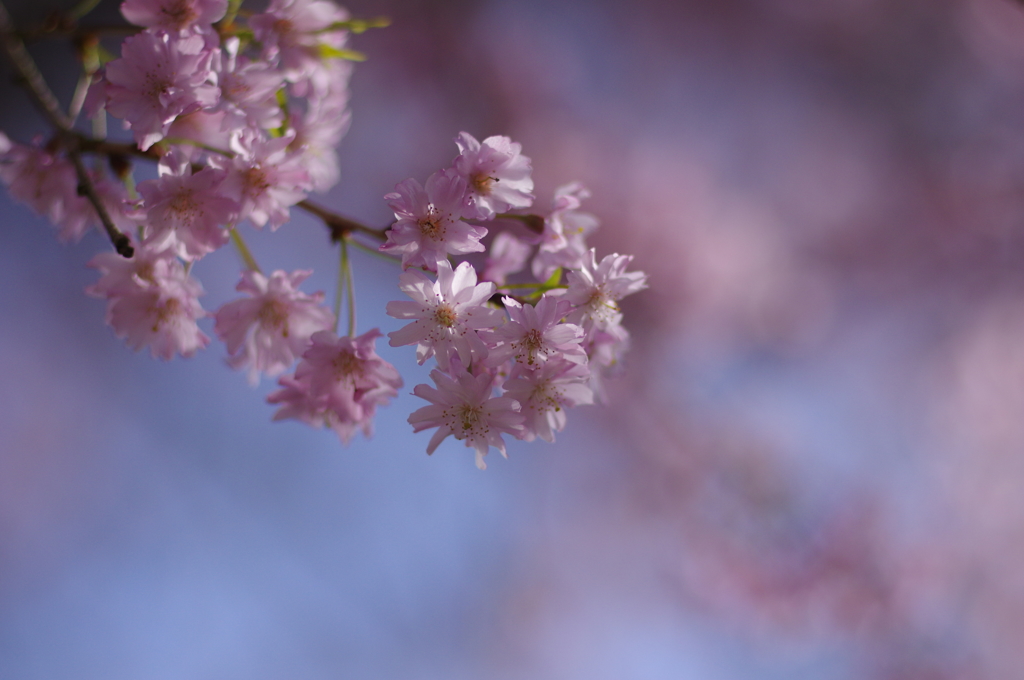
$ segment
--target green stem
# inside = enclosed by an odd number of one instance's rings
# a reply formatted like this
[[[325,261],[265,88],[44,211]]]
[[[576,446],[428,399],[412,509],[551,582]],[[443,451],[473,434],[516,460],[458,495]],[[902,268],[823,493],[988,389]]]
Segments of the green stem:
[[[80,76],[69,107],[69,114],[72,121],[76,120],[83,106],[93,76],[84,69]]]
[[[91,127],[94,136],[102,139],[106,137],[107,133],[107,127],[106,110],[102,108],[91,121]]]
[[[352,19],[345,21],[336,22],[324,28],[315,31],[312,33],[324,33],[342,30],[346,30],[356,34],[362,33],[369,29],[376,28],[384,28],[389,26],[391,22],[388,17],[382,16],[366,20]]]
[[[95,73],[100,69],[101,65],[98,40],[85,40],[81,52],[81,56],[85,81],[82,95],[81,104],[72,106],[72,116],[77,118],[82,106]],[[91,125],[93,136],[99,139],[105,139],[107,134],[106,119],[106,110],[104,108],[99,110],[91,120]]]
[[[378,249],[366,245],[354,239],[350,239],[349,244],[368,254],[389,262],[395,264],[400,264],[400,258],[389,254],[380,252]]]
[[[139,196],[133,174],[129,173],[124,178],[122,182],[126,189],[130,198],[133,200],[138,200]]]
[[[348,316],[347,320],[348,324],[347,333],[349,337],[355,337],[356,321],[356,315],[354,285],[354,278],[348,251],[348,239],[341,240],[341,267],[342,271],[338,275],[344,274],[346,286],[346,301]]]
[[[69,16],[76,20],[80,19],[85,16],[99,5],[100,0],[82,0],[72,8],[68,13]]]
[[[261,272],[261,270],[239,232],[233,227],[230,231],[230,237],[244,264],[249,271]]]
[[[241,7],[243,0],[229,0],[227,11],[224,18],[218,23],[222,26],[228,27],[232,25]]]
[[[338,328],[340,321],[340,315],[345,282],[344,270],[347,263],[347,254],[343,246],[340,252],[339,266],[333,306],[333,311],[335,318],[335,334],[338,335]]]

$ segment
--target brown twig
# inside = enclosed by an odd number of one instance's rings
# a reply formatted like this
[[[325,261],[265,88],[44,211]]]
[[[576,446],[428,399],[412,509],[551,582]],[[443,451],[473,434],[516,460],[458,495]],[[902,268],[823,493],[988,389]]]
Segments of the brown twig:
[[[337,214],[308,200],[298,202],[297,206],[320,218],[331,231],[331,237],[333,241],[340,241],[352,233],[362,233],[382,241],[386,239],[386,228],[380,229],[375,229],[362,224],[356,221]]]
[[[160,160],[160,155],[157,151],[155,145],[144,151],[139,149],[137,145],[130,143],[111,142],[106,140],[95,139],[79,133],[74,133],[77,140],[78,148],[84,153],[95,153],[108,156],[120,156],[125,157],[134,156],[156,162]]]
[[[79,185],[97,213],[116,251],[124,257],[129,258],[134,254],[130,239],[116,227],[101,200],[81,158],[78,140],[80,136],[72,130],[72,121],[61,109],[59,104],[32,58],[15,32],[13,23],[2,1],[0,1],[0,41],[5,52],[21,77],[30,94],[51,124],[60,134],[76,171]]]
[[[535,214],[498,213],[495,218],[502,219],[516,220],[521,222],[531,231],[537,234],[543,234],[545,222],[545,218],[539,215]]]

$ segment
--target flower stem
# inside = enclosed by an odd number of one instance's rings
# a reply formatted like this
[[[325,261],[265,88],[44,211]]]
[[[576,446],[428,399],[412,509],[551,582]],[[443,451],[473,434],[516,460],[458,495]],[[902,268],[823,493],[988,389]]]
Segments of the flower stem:
[[[348,251],[349,238],[344,238],[340,243],[341,250],[336,305],[337,309],[336,314],[336,319],[340,310],[340,300],[343,286],[345,288],[347,313],[347,333],[349,337],[355,337],[356,319],[354,284],[354,278]]]
[[[99,4],[100,0],[81,0],[68,12],[68,16],[77,21],[92,11]]]
[[[340,322],[340,315],[345,282],[344,270],[347,263],[347,254],[343,247],[340,252],[340,256],[336,287],[333,306],[333,311],[335,318],[335,334],[337,335]]]
[[[80,76],[73,95],[69,110],[70,115],[73,120],[77,118],[82,108],[92,77],[86,70],[83,70]]]
[[[368,254],[389,262],[395,264],[400,264],[400,258],[386,253],[381,252],[375,248],[366,245],[354,239],[349,239],[349,243],[356,248]]]
[[[239,254],[244,264],[249,271],[262,272],[248,247],[244,241],[241,235],[235,227],[230,230],[230,235],[232,242]]]
[[[225,27],[230,27],[233,23],[241,7],[243,0],[229,0],[227,10],[225,15],[219,23],[220,26]]]

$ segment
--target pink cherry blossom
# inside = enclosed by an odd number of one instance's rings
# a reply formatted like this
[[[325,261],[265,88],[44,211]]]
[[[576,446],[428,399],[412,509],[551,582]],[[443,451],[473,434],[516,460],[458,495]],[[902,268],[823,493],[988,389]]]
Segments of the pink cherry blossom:
[[[273,231],[289,220],[289,207],[303,200],[312,186],[309,174],[302,165],[301,156],[288,148],[294,137],[290,135],[270,139],[258,134],[250,128],[238,136],[233,146],[236,156],[228,159],[215,157],[210,160],[210,166],[226,169],[227,174],[222,191],[240,203],[239,219],[248,218],[257,228],[269,223]]]
[[[505,395],[519,401],[525,424],[519,438],[532,442],[537,437],[549,442],[554,442],[554,432],[563,430],[566,424],[566,409],[577,405],[593,403],[593,391],[586,385],[590,372],[587,365],[557,359],[546,362],[533,371],[525,372],[505,383]]]
[[[438,427],[428,444],[427,453],[432,454],[443,440],[449,435],[466,442],[466,446],[476,450],[476,466],[482,470],[486,468],[484,457],[492,445],[503,455],[507,456],[502,434],[519,435],[524,416],[519,413],[519,403],[510,397],[491,397],[493,376],[487,371],[475,376],[463,370],[453,378],[436,369],[430,373],[437,389],[424,384],[415,386],[413,393],[432,403],[412,413],[408,419],[415,432]]]
[[[474,216],[479,219],[491,219],[498,213],[514,208],[528,208],[533,202],[533,181],[531,177],[532,168],[528,157],[521,155],[521,145],[504,136],[487,137],[482,143],[466,132],[461,132],[456,139],[461,154],[454,160],[454,168],[467,183],[467,198],[474,211]]]
[[[314,191],[324,192],[336,184],[340,176],[336,147],[348,129],[351,119],[348,103],[347,79],[352,70],[349,62],[335,62],[331,69],[338,74],[331,77],[332,90],[323,97],[310,98],[305,113],[294,108],[290,111],[288,125],[296,134],[289,148],[300,153],[303,165],[309,171]]]
[[[627,329],[621,325],[615,325],[605,328],[592,328],[584,343],[588,356],[588,365],[591,371],[589,384],[597,400],[603,403],[607,401],[606,379],[620,372],[622,367],[622,358],[630,346],[630,335]]]
[[[324,66],[323,48],[342,49],[349,33],[344,30],[330,30],[331,25],[348,20],[348,13],[337,5],[326,0],[272,0],[264,13],[252,17],[249,22],[255,37],[263,46],[265,58],[279,59],[287,79],[296,85],[294,94],[301,97],[309,94],[310,86],[315,91],[322,91],[330,86],[330,77]]]
[[[583,259],[588,249],[585,239],[587,235],[596,230],[599,221],[592,215],[579,211],[582,200],[590,197],[590,192],[578,181],[556,188],[552,210],[545,219],[543,232],[537,254],[532,263],[532,271],[539,280],[544,281],[551,277],[557,268],[576,269],[582,267]]]
[[[146,239],[155,249],[172,248],[178,256],[185,260],[198,259],[227,243],[228,233],[225,227],[235,220],[239,206],[235,201],[223,195],[220,190],[226,172],[207,167],[194,174],[188,157],[174,149],[161,159],[158,179],[141,182],[137,189],[144,199]]]
[[[203,292],[199,283],[187,275],[182,265],[169,250],[157,251],[142,246],[136,248],[134,257],[128,259],[114,253],[103,253],[92,259],[88,265],[102,271],[101,280],[85,290],[88,294],[108,299],[107,321],[113,328],[117,336],[125,338],[129,347],[136,351],[149,344],[153,356],[168,360],[177,353],[187,357],[208,344],[209,338],[199,330],[196,320],[206,314],[197,299]]]
[[[202,147],[217,149],[229,149],[232,143],[232,130],[226,130],[228,116],[225,110],[202,110],[178,116],[171,124],[167,131],[167,136],[176,139],[174,148],[190,154],[194,161],[200,160]]]
[[[206,49],[204,38],[199,35],[174,36],[164,32],[145,31],[125,39],[122,48],[122,57],[106,65],[106,79],[107,109],[112,115],[124,119],[126,127],[131,129],[140,148],[144,150],[164,137],[175,117],[215,105],[219,98],[216,76],[211,69],[213,51]]]
[[[294,376],[283,376],[277,381],[280,388],[267,396],[267,403],[281,405],[272,417],[274,421],[289,419],[297,420],[317,429],[325,426],[330,427],[339,422],[337,416],[327,408],[327,397],[316,397],[310,394],[308,382],[296,380]],[[338,435],[346,445],[354,432],[353,424],[347,424]]]
[[[642,272],[625,272],[626,268],[632,260],[632,256],[616,254],[608,255],[597,264],[595,250],[591,249],[583,259],[583,267],[568,273],[569,288],[565,295],[577,308],[568,317],[569,321],[580,325],[589,332],[592,327],[606,328],[620,324],[621,318],[617,302],[624,297],[647,288],[646,275]]]
[[[333,313],[321,306],[325,295],[321,291],[308,296],[297,288],[313,272],[306,270],[287,273],[278,269],[268,277],[257,271],[244,271],[236,290],[248,296],[226,303],[215,314],[215,332],[226,344],[230,356],[229,363],[234,368],[248,368],[250,384],[256,384],[260,372],[272,376],[285,372],[309,345],[311,336],[315,333],[333,328],[335,320]]]
[[[377,355],[374,347],[376,339],[383,336],[379,329],[373,329],[360,336],[352,337],[345,336],[339,337],[332,332],[322,331],[313,334],[310,346],[303,355],[303,359],[295,373],[297,379],[309,381],[311,393],[319,396],[328,395],[337,402],[346,404],[346,408],[355,409],[365,406],[364,399],[376,404],[382,395],[387,394],[389,399],[398,394],[394,391],[403,384],[396,369]]]
[[[14,143],[0,132],[0,180],[7,183],[12,196],[24,202],[59,227],[58,237],[62,242],[79,241],[89,228],[100,225],[99,217],[90,201],[78,193],[78,177],[74,167],[65,157],[42,148]],[[124,231],[131,230],[135,225],[128,215],[127,194],[122,182],[113,181],[103,170],[94,170],[89,173],[95,189],[115,226]]]
[[[417,343],[417,359],[421,365],[430,356],[436,356],[439,367],[448,371],[451,358],[457,354],[463,365],[469,366],[486,358],[488,349],[477,334],[477,330],[497,326],[502,320],[501,312],[485,305],[496,289],[492,282],[477,284],[476,272],[469,263],[463,262],[453,271],[446,259],[438,262],[438,279],[434,283],[422,272],[410,269],[399,277],[399,288],[411,297],[413,301],[392,301],[387,304],[385,313],[395,318],[416,320],[397,331],[388,334],[392,348]]]
[[[284,377],[278,382],[283,388],[268,396],[268,403],[283,405],[274,416],[275,421],[292,417],[315,427],[327,426],[334,430],[346,445],[359,429],[368,437],[372,435],[372,421],[377,406],[386,405],[397,393],[403,382],[394,366],[379,357],[374,350],[375,339],[382,336],[377,328],[357,337],[338,337],[328,330],[312,334],[310,347],[306,351],[293,377]]]
[[[464,211],[463,199],[466,189],[465,179],[453,173],[441,171],[430,176],[424,188],[413,178],[396,185],[396,192],[385,196],[394,212],[397,220],[387,232],[387,242],[379,248],[381,252],[401,255],[403,268],[421,266],[431,271],[437,271],[438,261],[447,260],[448,254],[460,254],[485,251],[480,241],[488,230],[460,221]]]
[[[535,368],[549,360],[556,359],[577,363],[586,363],[586,354],[581,345],[584,335],[583,329],[576,325],[560,322],[571,306],[570,302],[562,297],[548,295],[541,298],[536,305],[524,305],[509,297],[502,299],[511,319],[484,337],[492,344],[502,343],[489,351],[488,363],[496,366],[510,359],[531,369]]]
[[[265,61],[251,61],[239,55],[240,43],[239,38],[233,37],[225,41],[224,56],[218,69],[218,79],[221,90],[221,99],[216,108],[226,113],[222,123],[222,129],[233,131],[249,126],[258,129],[279,128],[285,118],[276,98],[276,94],[284,84],[284,75],[271,64]]]
[[[209,26],[223,18],[228,6],[228,0],[125,0],[121,6],[121,12],[127,21],[138,26],[164,29],[170,31],[180,31],[194,25],[202,25]]]
[[[77,194],[77,175],[73,165],[66,158],[39,147],[12,142],[0,132],[0,177],[7,185],[11,195],[54,223],[59,224],[78,203],[85,200]]]

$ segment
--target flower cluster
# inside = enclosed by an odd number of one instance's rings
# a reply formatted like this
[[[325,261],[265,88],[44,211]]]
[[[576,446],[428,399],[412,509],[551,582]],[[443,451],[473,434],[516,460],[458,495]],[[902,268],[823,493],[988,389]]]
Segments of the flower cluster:
[[[123,41],[120,57],[87,59],[72,118],[82,111],[93,121],[93,138],[61,122],[62,112],[49,116],[57,129],[51,139],[20,145],[0,133],[0,177],[12,194],[57,225],[61,240],[79,240],[92,227],[105,230],[119,252],[99,254],[90,263],[101,276],[86,292],[107,301],[107,323],[136,351],[147,347],[156,358],[188,357],[211,342],[198,324],[212,318],[213,332],[225,345],[228,364],[257,384],[261,376],[277,378],[279,388],[268,396],[276,420],[291,419],[334,430],[345,444],[360,430],[369,437],[376,409],[395,397],[403,382],[394,367],[376,354],[377,328],[357,336],[347,245],[372,247],[353,238],[357,234],[400,263],[399,289],[411,299],[387,304],[386,314],[409,323],[389,334],[391,346],[415,345],[419,363],[434,359],[433,386],[417,385],[413,393],[431,403],[409,416],[415,432],[436,427],[428,453],[450,434],[476,450],[478,467],[492,445],[505,454],[503,435],[551,441],[566,423],[565,409],[602,397],[602,378],[615,366],[629,342],[617,301],[647,286],[643,273],[625,271],[631,257],[613,254],[600,260],[584,241],[598,220],[579,209],[588,192],[578,183],[558,188],[548,213],[535,215],[531,162],[507,136],[493,136],[480,141],[464,131],[456,139],[458,157],[423,183],[408,178],[385,197],[396,216],[388,230],[368,228],[309,202],[309,192],[328,190],[338,179],[337,144],[347,129],[350,60],[360,56],[346,47],[349,34],[382,23],[356,21],[330,0],[271,0],[263,12],[243,12],[238,0],[123,0],[122,15],[140,29]],[[262,272],[244,243],[241,227],[280,229],[296,205],[324,219],[342,254],[335,310],[324,307],[324,294],[300,291],[309,270]],[[192,275],[193,264],[232,242],[246,264],[236,289],[241,295],[209,314],[198,301],[204,289]],[[120,119],[132,143],[105,140],[107,116]],[[349,335],[336,334],[342,290],[348,285]],[[156,176],[135,183],[132,160],[156,162]],[[38,84],[25,78],[40,101],[47,100]]]
[[[617,301],[647,286],[644,273],[625,271],[632,257],[614,254],[597,261],[594,249],[587,249],[584,236],[598,226],[595,218],[578,210],[587,193],[579,183],[558,188],[552,208],[544,217],[526,213],[534,201],[530,159],[522,155],[520,145],[501,135],[479,141],[464,131],[455,139],[460,153],[449,167],[433,173],[422,186],[414,178],[403,181],[387,198],[396,218],[380,251],[400,255],[404,271],[399,278],[399,287],[411,300],[389,302],[386,314],[410,323],[388,335],[392,346],[415,345],[419,364],[433,357],[438,367],[430,373],[435,386],[417,385],[413,393],[431,403],[409,416],[415,432],[437,427],[426,449],[431,454],[449,434],[475,450],[477,467],[485,468],[484,457],[492,445],[505,455],[504,433],[529,442],[538,437],[550,442],[566,426],[566,408],[589,403],[602,395],[601,378],[615,366],[629,339]],[[488,251],[482,241],[489,232],[482,222],[507,227],[492,239],[481,283],[470,260],[453,267],[449,256]],[[508,278],[525,270],[532,254],[533,280],[507,284]],[[535,226],[518,235],[512,230],[515,223]]]
[[[159,178],[141,183],[138,197],[130,201],[122,183],[113,180],[100,168],[93,180],[110,197],[108,209],[119,225],[139,224],[139,241],[170,247],[184,261],[196,260],[228,242],[226,229],[245,220],[258,227],[277,228],[289,220],[289,208],[304,199],[311,190],[324,191],[338,181],[335,146],[348,127],[348,86],[351,52],[346,50],[348,13],[328,0],[273,0],[264,12],[249,17],[248,26],[240,25],[238,16],[226,17],[228,0],[125,0],[121,14],[144,29],[124,40],[120,55],[93,74],[84,109],[94,119],[104,111],[121,120],[134,137],[138,150],[160,159]],[[79,181],[61,149],[15,144],[5,137],[0,138],[0,175],[11,187],[12,192],[55,222],[65,238],[79,239],[89,224],[98,222],[87,201],[76,193]]]
[[[307,294],[298,289],[311,271],[262,273],[248,254],[237,228],[241,223],[276,229],[289,220],[291,208],[313,191],[328,190],[339,178],[335,147],[348,126],[348,84],[351,68],[346,42],[352,25],[347,12],[329,0],[272,0],[262,13],[241,13],[226,0],[124,0],[121,15],[142,29],[124,40],[120,56],[92,73],[83,109],[96,123],[113,115],[132,135],[135,145],[115,153],[82,145],[84,151],[109,156],[109,169],[94,163],[91,180],[114,226],[131,235],[133,258],[103,253],[89,262],[102,276],[87,292],[107,300],[107,322],[135,351],[147,346],[156,357],[190,356],[210,342],[196,321],[211,315],[216,335],[226,344],[229,365],[246,372],[254,385],[261,375],[279,376],[300,362],[294,375],[280,378],[281,390],[271,395],[270,403],[283,404],[276,416],[332,427],[346,443],[357,429],[368,433],[375,408],[389,399],[401,383],[396,371],[373,353],[376,330],[354,339],[334,336],[335,314],[323,307],[323,293]],[[0,133],[0,177],[15,196],[58,225],[63,240],[78,240],[101,221],[94,206],[81,194],[81,181],[59,134],[45,144],[19,145]],[[202,287],[190,274],[192,264],[234,240],[248,259],[237,288],[242,295],[209,315],[199,303]],[[135,184],[127,157],[148,157],[157,161],[157,177]],[[333,386],[306,377],[325,361],[338,363]],[[340,359],[324,359],[327,346],[345,355]]]
[[[345,50],[349,17],[345,10],[326,0],[275,0],[242,25],[237,8],[229,17],[229,0],[125,0],[120,9],[125,19],[143,29],[123,40],[121,55],[93,73],[84,106],[93,121],[105,120],[106,113],[121,120],[138,145],[128,153],[158,158],[158,178],[140,182],[135,192],[126,154],[110,154],[110,171],[95,163],[91,179],[114,225],[130,234],[142,262],[171,257],[190,264],[229,243],[230,230],[245,221],[254,226],[277,228],[289,220],[289,209],[314,190],[326,190],[337,181],[336,145],[348,125],[349,51]],[[65,240],[78,240],[91,227],[101,224],[95,208],[80,192],[80,181],[57,135],[49,144],[19,145],[0,133],[0,177],[9,185],[11,193],[54,222]],[[125,305],[124,288],[106,280],[115,274],[104,257],[96,260],[105,277],[91,291],[108,297],[110,308],[123,312],[107,315],[117,334],[140,340],[133,347],[150,345],[157,356],[189,355],[197,347],[193,338],[170,332],[150,305]],[[223,335],[238,365],[277,372],[282,358],[264,358],[260,352],[281,353],[265,343],[238,356],[238,342]],[[299,337],[291,328],[287,345],[294,347],[328,324],[321,323]],[[144,340],[131,329],[149,323],[156,331]],[[183,290],[200,291],[199,284],[183,274]],[[252,271],[243,275],[244,292],[252,294]],[[192,295],[187,307],[204,314]],[[218,316],[218,332],[230,325]]]

